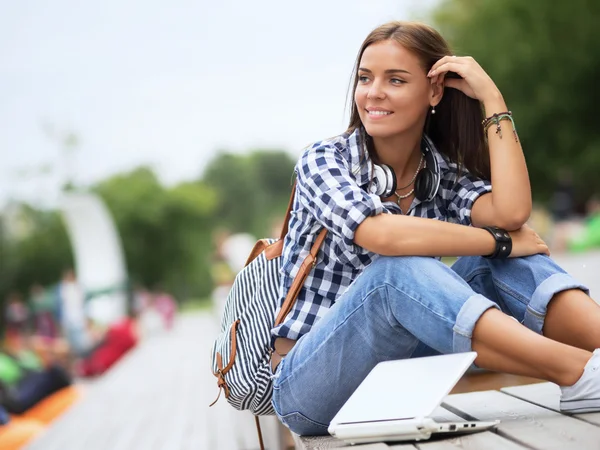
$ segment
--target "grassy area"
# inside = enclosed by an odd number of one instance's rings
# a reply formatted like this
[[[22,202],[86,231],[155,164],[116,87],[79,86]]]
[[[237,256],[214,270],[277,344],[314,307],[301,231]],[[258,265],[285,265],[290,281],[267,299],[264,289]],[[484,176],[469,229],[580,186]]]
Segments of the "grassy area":
[[[212,310],[213,305],[210,298],[203,298],[201,299],[189,299],[183,302],[180,306],[179,311],[183,314],[193,312],[208,312]]]

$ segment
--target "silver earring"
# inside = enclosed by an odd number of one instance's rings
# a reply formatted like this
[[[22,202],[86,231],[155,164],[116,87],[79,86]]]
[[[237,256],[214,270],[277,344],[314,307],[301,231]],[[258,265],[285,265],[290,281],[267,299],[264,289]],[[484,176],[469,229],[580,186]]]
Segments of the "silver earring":
[[[435,106],[432,106],[431,114],[435,114]]]

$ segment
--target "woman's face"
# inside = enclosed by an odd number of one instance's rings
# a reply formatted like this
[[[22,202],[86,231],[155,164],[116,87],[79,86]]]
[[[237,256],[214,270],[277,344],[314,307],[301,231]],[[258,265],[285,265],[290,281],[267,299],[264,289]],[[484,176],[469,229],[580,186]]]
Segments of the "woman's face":
[[[422,129],[432,98],[432,90],[430,82],[417,57],[392,39],[372,44],[366,48],[360,61],[358,72],[358,82],[354,97],[360,118],[368,134],[375,138],[385,138],[400,134],[417,127]]]

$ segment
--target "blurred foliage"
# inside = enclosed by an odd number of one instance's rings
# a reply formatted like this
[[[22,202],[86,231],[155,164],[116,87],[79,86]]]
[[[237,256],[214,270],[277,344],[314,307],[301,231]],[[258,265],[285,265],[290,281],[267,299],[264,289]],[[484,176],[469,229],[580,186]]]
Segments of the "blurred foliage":
[[[213,289],[211,267],[216,231],[248,232],[260,237],[269,236],[274,220],[282,220],[290,193],[294,162],[286,152],[261,150],[244,155],[220,154],[209,165],[203,177],[171,187],[164,187],[150,168],[144,167],[112,176],[91,187],[105,202],[113,217],[123,245],[128,273],[132,284],[138,284],[151,288],[159,286],[173,293],[180,300],[191,298],[208,298]],[[0,303],[4,301],[9,290],[17,290],[25,294],[33,283],[48,285],[59,282],[63,270],[74,266],[70,245],[59,211],[40,211],[28,205],[13,205],[18,212],[19,229],[23,231],[7,240],[8,229],[3,234],[0,226]]]
[[[206,296],[210,291],[209,262],[206,256],[210,248],[210,231],[214,225],[213,214],[216,202],[216,193],[201,183],[184,183],[169,189],[163,187],[151,169],[142,167],[128,173],[117,175],[103,181],[92,189],[103,198],[111,212],[120,235],[125,254],[128,273],[131,281],[151,288],[159,285],[180,297],[187,297],[191,291],[194,295]]]
[[[276,222],[283,220],[290,194],[293,181],[292,176],[295,163],[286,152],[258,150],[246,155],[236,155],[228,153],[222,153],[209,164],[204,175],[204,181],[219,193],[219,200],[217,208],[217,214],[221,221],[221,225],[231,232],[250,232],[256,236],[265,237],[270,234],[271,229]]]
[[[581,203],[594,192],[600,191],[600,129],[596,124],[596,111],[600,97],[600,87],[597,82],[600,76],[600,2],[596,0],[573,0],[566,2],[553,2],[545,0],[504,0],[500,2],[491,0],[442,0],[433,14],[435,25],[450,42],[458,55],[472,55],[496,82],[514,116],[527,159],[535,200],[548,200],[555,185],[561,168],[567,168],[572,171],[578,199]]]
[[[41,211],[27,205],[22,205],[15,220],[18,220],[22,227],[27,228],[27,233],[17,239],[9,241],[2,238],[2,268],[0,276],[0,293],[5,294],[10,290],[16,290],[26,294],[32,284],[37,283],[48,285],[56,283],[65,269],[73,266],[73,259],[70,249],[69,241],[59,213],[55,211]]]

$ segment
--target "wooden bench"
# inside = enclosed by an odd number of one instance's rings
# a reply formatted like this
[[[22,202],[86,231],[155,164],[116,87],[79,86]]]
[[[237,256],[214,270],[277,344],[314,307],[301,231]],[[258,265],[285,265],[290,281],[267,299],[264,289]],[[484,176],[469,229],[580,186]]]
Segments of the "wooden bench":
[[[454,420],[502,420],[496,430],[458,437],[412,443],[378,443],[360,446],[349,446],[343,442],[331,437],[304,437],[294,436],[297,449],[355,448],[357,450],[414,449],[430,450],[473,449],[493,450],[498,449],[554,449],[567,450],[600,449],[600,413],[592,413],[567,416],[560,413],[558,408],[560,391],[557,385],[550,383],[541,383],[531,385],[502,388],[500,391],[494,390],[451,395],[447,397],[442,405],[434,414],[436,418]]]

